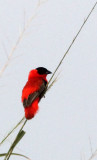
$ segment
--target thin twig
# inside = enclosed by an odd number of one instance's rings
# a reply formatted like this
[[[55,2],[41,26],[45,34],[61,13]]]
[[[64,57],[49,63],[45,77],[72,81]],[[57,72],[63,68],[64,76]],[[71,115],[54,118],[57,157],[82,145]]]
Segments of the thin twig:
[[[34,18],[36,17],[36,14],[37,10],[40,6],[41,5],[37,5],[35,12],[28,20],[27,24],[25,25],[24,26],[24,27],[17,40],[15,44],[7,58],[7,60],[3,67],[1,68],[0,73],[0,78],[9,64],[11,60],[13,54],[17,48],[21,41],[23,37],[25,32],[29,27],[29,26]]]
[[[59,68],[63,61],[66,56],[74,43],[80,33],[83,28],[85,24],[88,20],[90,16],[97,4],[97,1],[89,13],[87,17],[84,21],[77,33],[73,40],[72,41],[64,55],[56,68],[52,76],[49,81],[49,83],[50,83],[55,74]]]

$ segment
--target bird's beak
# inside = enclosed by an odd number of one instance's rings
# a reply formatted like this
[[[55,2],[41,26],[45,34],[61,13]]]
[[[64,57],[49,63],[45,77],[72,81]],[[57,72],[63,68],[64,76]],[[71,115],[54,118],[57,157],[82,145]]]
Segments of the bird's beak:
[[[51,74],[52,72],[47,70],[46,73],[47,74]]]

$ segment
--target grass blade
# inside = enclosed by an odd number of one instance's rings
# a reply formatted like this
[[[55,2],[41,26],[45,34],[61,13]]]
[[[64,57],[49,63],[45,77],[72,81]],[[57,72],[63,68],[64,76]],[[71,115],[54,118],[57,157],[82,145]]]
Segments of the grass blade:
[[[96,2],[91,10],[88,15],[79,29],[77,33],[71,43],[63,56],[55,70],[49,81],[49,83],[50,83],[54,76],[57,71],[62,63],[64,59],[68,53],[75,41],[79,35],[82,30],[84,26],[88,20],[91,14],[95,8],[97,4],[97,2]]]
[[[11,134],[23,121],[25,118],[24,116],[17,124],[7,135],[0,143],[1,146],[3,143]]]
[[[16,137],[14,141],[9,149],[9,150],[4,159],[5,160],[9,160],[10,157],[13,151],[13,150],[17,144],[23,137],[25,133],[23,130],[22,130],[25,125],[27,121],[26,119],[23,124]]]
[[[14,153],[12,153],[12,155],[19,156],[23,157],[28,160],[32,160],[30,158],[22,154]],[[4,154],[0,154],[0,157],[6,156],[7,153],[2,153]]]

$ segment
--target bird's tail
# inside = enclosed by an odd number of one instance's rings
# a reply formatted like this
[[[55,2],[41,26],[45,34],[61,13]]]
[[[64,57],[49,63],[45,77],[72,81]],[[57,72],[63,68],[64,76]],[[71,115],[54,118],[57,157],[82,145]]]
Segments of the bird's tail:
[[[38,97],[31,105],[24,108],[25,112],[25,115],[26,119],[32,119],[35,115],[37,112],[39,107],[38,106],[38,100],[39,102]]]

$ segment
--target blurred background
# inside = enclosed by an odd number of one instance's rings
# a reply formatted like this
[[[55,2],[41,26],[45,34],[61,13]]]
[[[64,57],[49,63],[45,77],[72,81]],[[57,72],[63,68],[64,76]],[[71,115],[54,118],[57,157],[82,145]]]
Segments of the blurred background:
[[[58,80],[42,100],[39,105],[39,111],[33,120],[28,121],[24,129],[26,134],[14,150],[14,152],[24,154],[34,160],[88,160],[91,155],[97,148],[97,6],[88,21],[60,67],[56,75],[59,74]],[[31,0],[19,0],[15,1],[11,0],[0,0],[0,72],[6,63],[7,65],[8,58],[10,59],[8,65],[0,74],[0,142],[4,137],[21,118],[23,117],[24,113],[23,107],[21,101],[21,95],[22,89],[27,80],[28,74],[31,69],[42,66],[53,72],[82,24],[95,3],[95,0],[72,0],[67,1],[65,0],[49,0],[45,1]],[[4,153],[7,152],[14,138],[18,131],[17,129],[0,148],[0,153]],[[21,160],[24,158],[13,156],[9,160]],[[47,79],[50,80],[50,74]],[[97,157],[93,158],[96,160]]]

